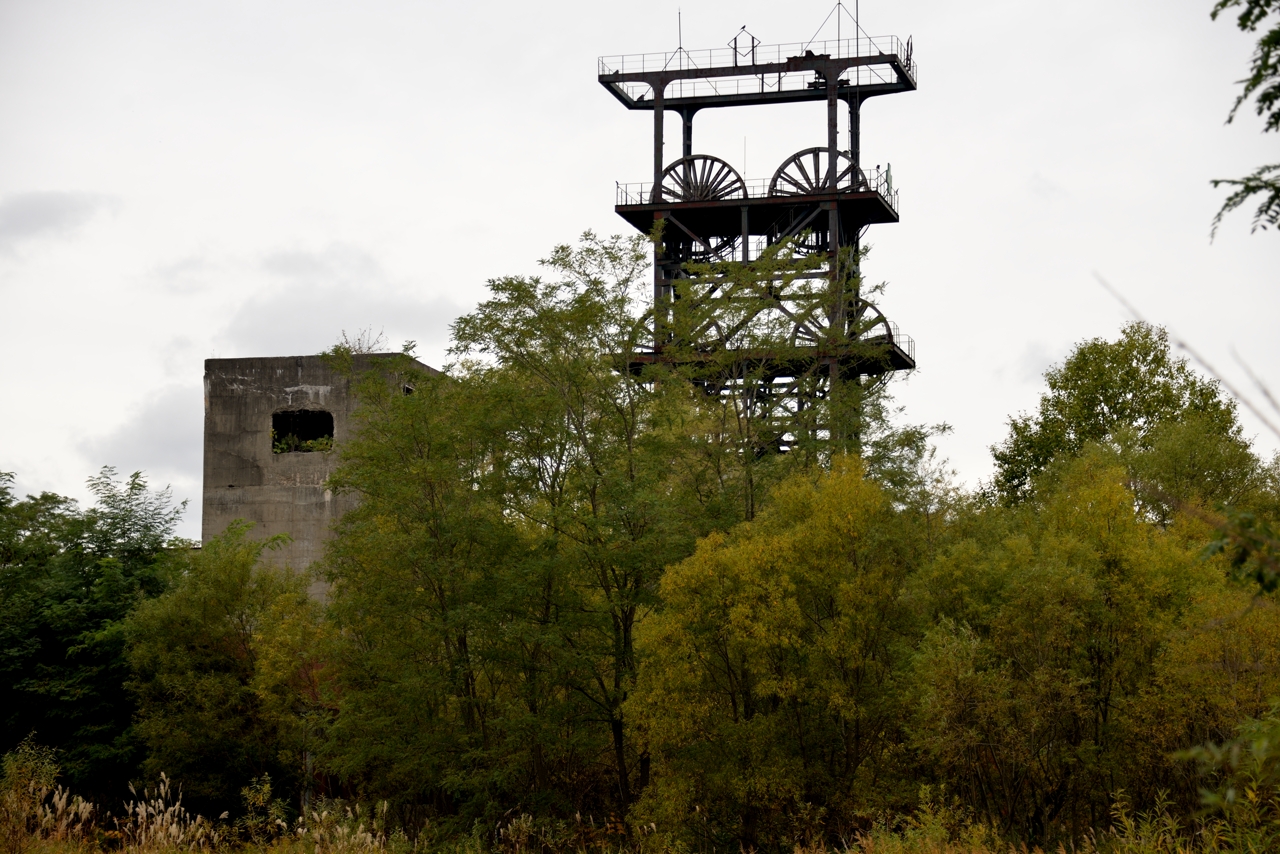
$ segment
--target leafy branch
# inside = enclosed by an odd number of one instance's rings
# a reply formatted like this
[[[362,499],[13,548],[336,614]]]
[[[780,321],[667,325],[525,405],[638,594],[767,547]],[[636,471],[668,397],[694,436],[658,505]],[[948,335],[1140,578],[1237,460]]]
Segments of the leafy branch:
[[[1242,106],[1253,98],[1256,114],[1264,119],[1264,132],[1280,130],[1280,20],[1271,20],[1271,26],[1259,40],[1252,58],[1249,75],[1239,82],[1243,87],[1228,116],[1227,122],[1231,123]],[[1215,233],[1224,216],[1260,194],[1263,200],[1255,212],[1251,232],[1280,224],[1280,163],[1261,167],[1241,179],[1218,179],[1211,182],[1214,187],[1224,185],[1235,188],[1214,218],[1211,235]],[[1243,7],[1235,21],[1242,32],[1254,32],[1276,12],[1280,12],[1280,0],[1218,0],[1211,14],[1213,20],[1228,9]]]
[[[1232,186],[1236,188],[1226,199],[1213,220],[1212,234],[1216,234],[1217,229],[1226,214],[1244,205],[1245,202],[1260,194],[1264,197],[1255,211],[1251,231],[1264,230],[1269,226],[1273,227],[1280,223],[1280,163],[1261,167],[1249,175],[1239,179],[1216,179],[1210,182],[1216,188],[1222,185]]]

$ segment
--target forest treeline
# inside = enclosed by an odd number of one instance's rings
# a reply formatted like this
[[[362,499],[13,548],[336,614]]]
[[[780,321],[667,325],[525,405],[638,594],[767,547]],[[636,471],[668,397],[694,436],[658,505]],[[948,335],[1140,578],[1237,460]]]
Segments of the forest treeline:
[[[589,826],[607,843],[707,851],[837,846],[934,825],[943,838],[1087,846],[1110,834],[1133,834],[1138,814],[1204,850],[1264,850],[1277,842],[1280,638],[1269,527],[1280,517],[1280,467],[1255,455],[1230,398],[1173,353],[1163,329],[1131,322],[1112,340],[1085,340],[1050,371],[1037,409],[1011,418],[990,483],[962,490],[930,450],[939,427],[903,424],[883,386],[860,387],[851,439],[802,443],[781,454],[749,395],[716,396],[673,369],[620,370],[619,356],[642,344],[647,241],[586,237],[545,260],[545,276],[493,280],[488,299],[453,325],[455,363],[440,377],[414,372],[412,360],[354,379],[361,407],[330,487],[360,496],[312,572],[328,586],[324,602],[308,596],[308,574],[273,568],[249,525],[236,525],[198,550],[171,538],[180,511],[166,493],[106,469],[89,482],[98,502],[87,511],[56,495],[21,498],[0,478],[0,653],[6,786],[56,764],[67,788],[109,810],[164,778],[181,787],[186,807],[259,839],[305,824],[320,811],[359,804],[407,845],[492,847]],[[350,348],[335,347],[328,358],[350,370]]]

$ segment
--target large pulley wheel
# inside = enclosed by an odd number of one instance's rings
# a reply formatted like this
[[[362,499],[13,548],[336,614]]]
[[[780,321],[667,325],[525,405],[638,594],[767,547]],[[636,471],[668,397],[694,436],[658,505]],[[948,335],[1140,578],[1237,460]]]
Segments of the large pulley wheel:
[[[795,154],[782,164],[772,177],[768,191],[770,196],[789,196],[810,195],[829,192],[833,189],[866,189],[867,183],[865,177],[854,165],[849,156],[843,152],[837,152],[835,184],[831,183],[828,168],[830,161],[828,148],[815,146]]]
[[[850,335],[857,340],[865,342],[878,342],[895,343],[895,328],[875,305],[859,298],[849,322]]]
[[[735,169],[721,159],[706,155],[693,155],[676,161],[664,170],[660,184],[663,200],[674,202],[697,202],[744,198],[746,194],[745,183]],[[736,254],[739,236],[701,236],[699,240],[689,239],[683,253],[686,260],[703,263],[730,259]],[[680,243],[684,237],[673,229],[668,238]],[[658,203],[655,193],[650,203]]]
[[[843,333],[851,340],[867,343],[895,343],[896,331],[893,325],[878,307],[864,299],[858,298],[845,322],[847,332]],[[827,340],[829,327],[826,305],[815,304],[802,314],[795,317],[795,323],[792,333],[792,344],[817,345]]]
[[[739,174],[726,162],[716,157],[705,155],[694,155],[675,161],[663,171],[660,186],[663,200],[677,202],[715,201],[746,197],[745,183]],[[651,198],[651,203],[658,203],[656,191]]]
[[[865,299],[858,299],[847,321],[847,335],[855,341],[865,344],[896,344],[896,329],[875,305]],[[828,340],[829,324],[825,306],[814,305],[806,312],[795,317],[791,335],[791,346],[820,346]],[[868,378],[872,385],[877,385],[887,380],[892,371],[886,371]]]

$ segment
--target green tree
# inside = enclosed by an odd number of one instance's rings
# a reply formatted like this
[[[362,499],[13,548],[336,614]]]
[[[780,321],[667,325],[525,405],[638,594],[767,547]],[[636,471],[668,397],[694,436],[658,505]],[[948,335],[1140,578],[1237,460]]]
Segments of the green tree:
[[[166,593],[139,605],[123,624],[132,674],[126,685],[137,704],[137,736],[148,748],[142,770],[152,780],[164,772],[181,784],[185,795],[202,813],[215,814],[237,807],[241,788],[266,773],[298,792],[306,769],[307,729],[298,719],[300,703],[288,700],[288,692],[304,690],[315,667],[314,652],[288,641],[299,634],[298,624],[314,623],[319,618],[318,606],[307,597],[307,577],[261,563],[262,552],[274,543],[251,540],[249,524],[239,523],[207,542],[199,552],[188,553]]]
[[[734,472],[715,467],[719,457],[687,383],[658,369],[639,377],[626,368],[645,331],[638,291],[647,262],[645,240],[600,239],[588,233],[576,247],[558,246],[543,264],[548,277],[505,277],[489,282],[490,298],[454,324],[455,354],[464,359],[447,377],[414,379],[412,396],[401,394],[375,375],[362,385],[359,435],[346,448],[334,486],[360,494],[362,506],[344,519],[327,559],[342,676],[333,761],[343,775],[401,796],[405,809],[477,817],[515,802],[541,813],[623,813],[647,780],[647,757],[634,740],[623,709],[638,667],[634,632],[655,604],[662,568],[691,552],[697,535],[738,519]]]
[[[1092,339],[1076,346],[1062,365],[1050,368],[1045,375],[1048,393],[1042,394],[1037,413],[1010,418],[1008,438],[991,450],[996,464],[994,488],[1004,503],[1016,503],[1030,496],[1036,479],[1056,457],[1078,455],[1089,442],[1104,442],[1121,451],[1149,450],[1170,425],[1194,416],[1206,431],[1220,435],[1238,448],[1245,447],[1233,402],[1223,397],[1216,382],[1200,377],[1185,361],[1171,355],[1166,330],[1140,322],[1127,323],[1116,342]]]
[[[1280,14],[1280,0],[1217,0],[1212,13],[1213,20],[1228,10],[1240,10],[1236,19],[1239,30],[1252,33],[1262,27],[1264,31],[1254,51],[1249,75],[1241,81],[1242,89],[1228,117],[1228,124],[1234,119],[1239,109],[1253,99],[1256,114],[1264,119],[1264,132],[1280,131]],[[1257,195],[1262,197],[1253,219],[1253,231],[1280,224],[1280,163],[1263,166],[1241,179],[1222,179],[1211,182],[1216,187],[1223,185],[1234,188],[1213,220],[1213,231],[1217,229],[1223,217]]]
[[[634,639],[637,625],[656,604],[657,585],[664,567],[691,553],[697,535],[737,519],[725,493],[741,485],[706,464],[705,437],[689,430],[698,422],[689,404],[696,392],[672,374],[635,375],[627,368],[646,334],[638,294],[648,262],[644,238],[600,240],[588,233],[576,248],[559,246],[544,264],[556,280],[506,278],[489,283],[493,296],[453,326],[457,353],[493,359],[491,367],[473,363],[469,377],[496,394],[507,430],[501,451],[505,474],[503,508],[518,519],[559,576],[553,586],[565,596],[557,604],[562,681],[592,708],[592,716],[607,727],[617,802],[624,811],[645,783],[647,760],[631,741],[623,707],[638,668]]]
[[[1170,760],[1191,745],[1221,743],[1236,734],[1242,722],[1266,716],[1280,692],[1280,611],[1272,597],[1256,598],[1247,585],[1223,582],[1218,572],[1197,587],[1191,606],[1165,642],[1155,665],[1154,677],[1125,712],[1137,737],[1131,739],[1134,768],[1145,769],[1126,790],[1151,804],[1162,786],[1186,805],[1193,806],[1200,792],[1215,780],[1201,775],[1193,765]],[[1212,530],[1200,520],[1182,520],[1195,534],[1187,539],[1188,546],[1198,547]]]
[[[707,450],[715,455],[718,469],[731,477],[741,498],[743,519],[752,519],[770,488],[798,467],[816,464],[821,455],[830,454],[829,442],[819,442],[821,432],[829,436],[833,414],[829,401],[817,393],[823,378],[813,375],[794,377],[794,393],[809,396],[809,405],[791,412],[774,386],[772,361],[795,356],[811,344],[796,340],[796,317],[823,316],[831,300],[829,280],[818,274],[825,257],[801,252],[795,240],[785,240],[765,248],[755,260],[685,264],[686,277],[677,279],[666,326],[671,338],[663,351],[680,377],[705,392],[695,403],[710,436]],[[795,311],[776,311],[784,303]],[[751,353],[768,355],[752,359]]]
[[[1268,471],[1253,452],[1239,426],[1224,432],[1221,419],[1190,412],[1175,420],[1164,421],[1152,430],[1145,447],[1121,457],[1133,480],[1139,503],[1154,521],[1168,525],[1180,511],[1193,507],[1204,513],[1226,507],[1264,506],[1271,501]]]
[[[553,677],[543,625],[554,590],[540,583],[535,571],[543,556],[522,547],[520,533],[504,515],[493,480],[502,478],[496,446],[503,426],[490,411],[483,387],[445,376],[417,375],[407,366],[405,377],[414,392],[407,396],[378,373],[359,379],[356,436],[341,449],[342,464],[331,480],[334,488],[359,495],[360,505],[341,519],[326,557],[337,713],[324,757],[326,764],[366,796],[388,799],[408,826],[420,827],[427,818],[462,814],[464,827],[498,805],[522,801],[534,808],[559,785],[569,787],[565,758],[579,747],[564,697],[548,686]]]
[[[121,622],[139,603],[163,592],[168,569],[176,552],[166,549],[184,505],[174,507],[168,490],[151,491],[140,472],[120,481],[112,468],[104,468],[88,482],[97,503],[83,511],[72,500],[48,493],[17,500],[12,491],[12,475],[0,474],[0,688],[7,700],[0,708],[0,741],[13,747],[34,730],[40,742],[58,749],[67,783],[88,796],[102,798],[121,795],[140,758],[132,726],[136,706],[120,688],[129,671]]]

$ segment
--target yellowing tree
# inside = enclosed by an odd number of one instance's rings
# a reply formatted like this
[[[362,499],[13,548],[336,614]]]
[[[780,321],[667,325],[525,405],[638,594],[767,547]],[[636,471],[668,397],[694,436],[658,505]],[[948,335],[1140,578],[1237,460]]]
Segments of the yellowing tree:
[[[703,540],[694,555],[669,569],[661,584],[664,610],[642,629],[639,645],[646,662],[631,706],[653,760],[653,778],[640,806],[640,819],[685,836],[702,834],[720,845],[734,840],[748,847],[793,842],[823,826],[843,828],[881,770],[882,760],[897,745],[902,710],[893,687],[893,668],[909,654],[902,625],[909,619],[899,596],[905,577],[918,560],[917,532],[895,511],[879,486],[865,479],[862,464],[854,458],[837,458],[828,474],[790,479],[777,490],[769,507],[753,521]]]

